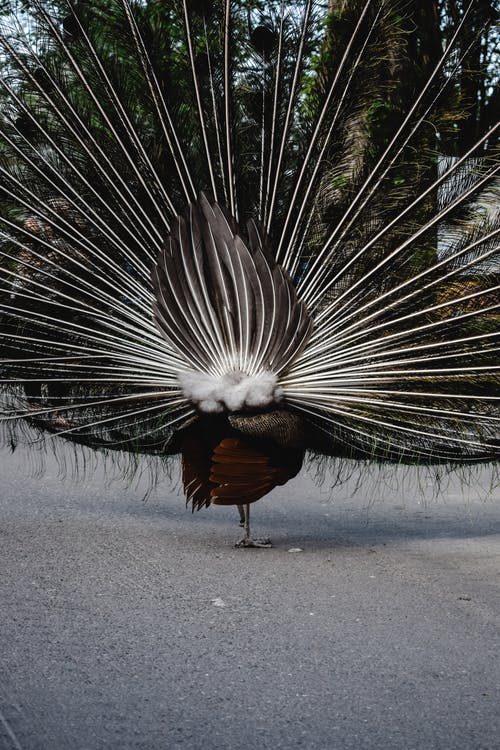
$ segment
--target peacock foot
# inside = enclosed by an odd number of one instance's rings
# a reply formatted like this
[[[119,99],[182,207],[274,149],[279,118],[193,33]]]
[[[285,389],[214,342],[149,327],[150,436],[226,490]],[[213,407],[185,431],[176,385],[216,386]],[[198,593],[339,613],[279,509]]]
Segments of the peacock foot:
[[[269,538],[258,539],[254,539],[250,537],[245,537],[235,544],[235,548],[272,548],[272,544]]]
[[[240,526],[245,527],[245,537],[235,544],[235,547],[240,548],[272,548],[271,540],[267,538],[263,539],[253,539],[251,535],[250,524],[250,505],[246,504],[242,505],[238,504],[238,509],[240,517]]]

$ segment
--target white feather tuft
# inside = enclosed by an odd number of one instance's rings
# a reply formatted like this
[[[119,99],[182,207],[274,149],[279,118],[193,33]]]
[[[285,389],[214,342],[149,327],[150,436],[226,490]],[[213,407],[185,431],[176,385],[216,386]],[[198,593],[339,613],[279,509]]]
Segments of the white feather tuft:
[[[236,371],[217,377],[205,373],[193,371],[178,373],[178,379],[185,397],[201,411],[207,413],[214,413],[226,411],[236,412],[245,409],[255,409],[264,408],[280,401],[283,393],[277,384],[277,376],[269,370],[250,376],[243,372]]]

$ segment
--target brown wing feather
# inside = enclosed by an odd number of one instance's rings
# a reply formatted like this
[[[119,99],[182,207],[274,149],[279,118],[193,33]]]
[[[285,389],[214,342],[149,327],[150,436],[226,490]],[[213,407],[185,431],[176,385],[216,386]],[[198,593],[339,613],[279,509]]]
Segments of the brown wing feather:
[[[182,441],[182,479],[187,504],[192,503],[193,510],[198,510],[213,503],[229,505],[253,503],[265,495],[278,485],[284,484],[297,473],[302,461],[302,455],[293,450],[274,450],[269,441],[258,440],[234,434],[229,425],[213,421],[193,425],[185,435]]]
[[[274,465],[270,463],[271,459],[269,455],[237,437],[226,438],[219,443],[214,450],[210,475],[210,482],[214,484],[210,494],[213,503],[228,505],[253,503],[265,495],[278,485],[287,481],[289,473],[284,465]]]

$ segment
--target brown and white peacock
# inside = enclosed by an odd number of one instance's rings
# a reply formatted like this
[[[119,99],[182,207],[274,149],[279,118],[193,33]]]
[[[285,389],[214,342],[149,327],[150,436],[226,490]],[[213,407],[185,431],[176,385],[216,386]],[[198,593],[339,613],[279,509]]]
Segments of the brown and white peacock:
[[[37,0],[4,17],[2,30],[0,267],[2,416],[4,431],[15,443],[27,422],[48,441],[62,438],[100,450],[169,456],[181,453],[186,500],[196,509],[213,504],[238,504],[246,531],[242,545],[251,547],[248,506],[299,472],[305,454],[372,461],[465,466],[498,456],[498,127],[492,113],[498,76],[482,53],[497,37],[488,4],[357,0],[252,2],[237,0],[163,2]],[[491,66],[482,96],[492,105],[478,126],[466,84],[482,73],[471,61]]]

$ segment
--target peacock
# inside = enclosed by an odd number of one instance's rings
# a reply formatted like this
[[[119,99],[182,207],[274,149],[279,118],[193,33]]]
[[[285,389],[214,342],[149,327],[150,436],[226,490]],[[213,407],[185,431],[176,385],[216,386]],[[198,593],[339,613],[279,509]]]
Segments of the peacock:
[[[497,56],[487,54],[499,37],[489,2],[374,0],[253,0],[98,0],[34,0],[4,15],[2,22],[0,145],[1,198],[0,219],[1,420],[6,441],[68,441],[108,455],[181,457],[184,494],[193,511],[216,504],[237,505],[245,532],[240,547],[269,546],[250,535],[250,505],[300,472],[304,459],[467,467],[498,458],[498,354],[499,143],[494,111]],[[471,92],[480,80],[481,113]]]

